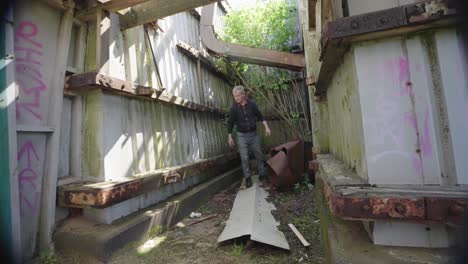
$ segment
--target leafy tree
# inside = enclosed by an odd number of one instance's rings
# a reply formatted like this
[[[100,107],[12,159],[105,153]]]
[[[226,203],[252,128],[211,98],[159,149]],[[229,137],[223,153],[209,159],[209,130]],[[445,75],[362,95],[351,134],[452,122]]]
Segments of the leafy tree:
[[[229,12],[224,19],[225,26],[224,30],[220,34],[221,38],[228,42],[240,44],[248,46],[286,51],[290,50],[289,44],[291,39],[295,36],[296,14],[294,6],[286,0],[265,0],[259,1],[253,6],[247,6],[243,8]]]
[[[217,60],[217,67],[225,71],[235,74],[248,89],[257,101],[263,102],[263,106],[267,108],[267,112],[272,112],[282,119],[289,128],[299,137],[305,140],[310,140],[311,133],[308,124],[309,120],[299,114],[306,112],[306,102],[307,98],[301,90],[302,86],[291,80],[295,77],[293,73],[287,70],[255,65],[249,65],[237,62],[227,61],[225,57]],[[218,34],[224,41],[254,47],[287,51],[291,50],[291,41],[296,35],[296,9],[289,0],[258,0],[256,5],[251,5],[228,13],[224,20],[224,29]]]

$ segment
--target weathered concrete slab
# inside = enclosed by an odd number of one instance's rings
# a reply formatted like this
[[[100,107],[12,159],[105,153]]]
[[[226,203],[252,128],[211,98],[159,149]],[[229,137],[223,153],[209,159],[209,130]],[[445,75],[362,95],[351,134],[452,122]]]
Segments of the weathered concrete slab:
[[[237,195],[228,221],[224,230],[218,239],[218,242],[221,242],[240,237],[250,235],[250,239],[252,240],[284,249],[289,250],[289,245],[283,233],[277,229],[280,223],[276,221],[271,213],[271,211],[276,209],[275,206],[267,201],[268,194],[264,189],[259,186],[257,181],[255,180],[252,187],[239,191]]]
[[[164,230],[181,220],[209,197],[220,190],[228,186],[240,178],[242,168],[238,167],[234,169],[192,189],[165,202],[159,205],[142,210],[138,213],[124,218],[111,225],[97,224],[82,217],[73,218],[64,223],[64,225],[57,230],[55,237],[55,246],[56,250],[64,252],[68,251],[81,252],[84,254],[104,257],[108,256],[114,251],[133,241],[143,239],[147,233],[153,230]]]

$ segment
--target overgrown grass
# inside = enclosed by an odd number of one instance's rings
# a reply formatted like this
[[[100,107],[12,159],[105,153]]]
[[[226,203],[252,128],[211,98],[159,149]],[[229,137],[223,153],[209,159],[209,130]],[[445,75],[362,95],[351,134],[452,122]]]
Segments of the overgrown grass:
[[[58,263],[58,259],[57,257],[53,251],[44,251],[40,253],[39,260],[40,264],[56,264]]]
[[[234,256],[240,256],[242,253],[244,249],[244,245],[240,243],[238,243],[236,242],[232,245],[230,254]]]

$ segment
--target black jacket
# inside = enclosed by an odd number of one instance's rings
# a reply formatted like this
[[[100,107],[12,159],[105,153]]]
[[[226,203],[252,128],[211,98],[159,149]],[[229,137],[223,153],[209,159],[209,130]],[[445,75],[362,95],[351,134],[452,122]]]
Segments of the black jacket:
[[[232,133],[233,128],[235,124],[237,132],[245,133],[256,131],[256,121],[264,121],[263,116],[259,110],[257,105],[254,102],[247,99],[247,103],[243,106],[235,102],[232,106],[230,110],[229,118],[228,123],[228,133]]]

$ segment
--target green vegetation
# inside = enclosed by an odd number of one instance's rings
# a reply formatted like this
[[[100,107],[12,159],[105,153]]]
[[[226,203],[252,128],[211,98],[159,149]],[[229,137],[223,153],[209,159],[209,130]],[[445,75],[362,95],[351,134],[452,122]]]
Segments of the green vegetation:
[[[40,264],[57,264],[58,262],[58,261],[57,257],[53,251],[42,251],[39,256],[39,260]]]
[[[257,2],[255,6],[247,6],[241,9],[229,12],[225,18],[225,30],[221,34],[221,38],[228,42],[236,43],[253,47],[257,47],[287,51],[291,50],[288,43],[295,34],[295,27],[297,18],[295,14],[295,7],[285,0],[265,0]]]
[[[294,80],[298,75],[287,70],[256,65],[249,65],[220,58],[216,63],[218,69],[236,77],[248,90],[249,95],[255,99],[267,115],[277,115],[296,136],[310,142],[311,133],[309,129],[309,120],[302,115],[307,112],[307,103],[308,97],[304,87]],[[224,41],[245,45],[252,47],[272,49],[289,52],[292,48],[291,43],[296,34],[297,13],[295,6],[288,0],[262,0],[251,6],[229,12],[225,18],[225,26],[223,31],[218,33]]]
[[[231,250],[231,255],[236,256],[240,256],[242,254],[244,247],[244,245],[240,243],[238,245],[237,242],[236,242],[232,245]]]

